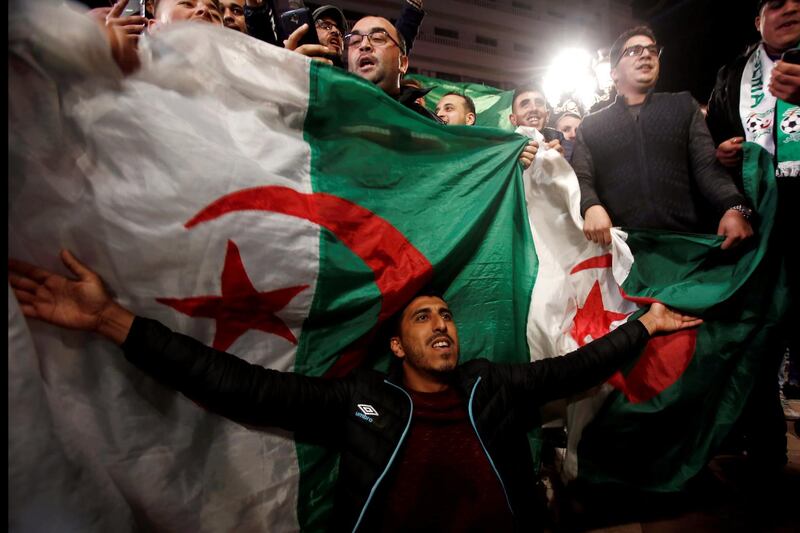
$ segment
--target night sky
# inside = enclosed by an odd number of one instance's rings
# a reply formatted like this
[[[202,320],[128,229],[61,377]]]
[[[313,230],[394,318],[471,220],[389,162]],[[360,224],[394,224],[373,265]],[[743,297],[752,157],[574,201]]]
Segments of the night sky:
[[[689,90],[700,103],[707,102],[719,68],[744,52],[747,46],[760,38],[754,25],[757,1],[740,0],[679,0],[669,1],[637,0],[634,5],[636,15],[648,21],[659,41],[665,48],[663,55],[658,90],[671,92]]]

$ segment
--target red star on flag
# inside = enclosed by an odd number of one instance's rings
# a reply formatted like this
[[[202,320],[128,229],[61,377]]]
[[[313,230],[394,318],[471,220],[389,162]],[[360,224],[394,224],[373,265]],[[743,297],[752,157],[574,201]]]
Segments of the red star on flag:
[[[157,298],[157,301],[173,308],[184,314],[194,317],[213,318],[216,322],[216,327],[213,348],[224,351],[237,339],[247,331],[253,329],[277,335],[296,345],[297,339],[288,327],[275,313],[281,310],[299,293],[309,285],[296,286],[267,292],[257,292],[246,272],[238,248],[233,241],[229,240],[221,280],[221,296],[200,296],[180,299],[174,298]]]
[[[579,346],[583,346],[592,340],[597,339],[608,333],[612,322],[621,320],[627,317],[627,314],[605,310],[599,283],[595,281],[584,303],[583,307],[579,307],[574,319],[571,334]],[[592,338],[587,340],[587,336]]]

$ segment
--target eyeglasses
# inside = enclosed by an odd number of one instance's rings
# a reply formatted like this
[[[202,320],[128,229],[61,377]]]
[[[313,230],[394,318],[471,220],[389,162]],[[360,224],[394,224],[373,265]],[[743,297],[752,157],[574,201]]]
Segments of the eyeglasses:
[[[660,57],[663,51],[663,47],[655,44],[649,45],[634,45],[624,49],[617,60],[618,64],[622,57],[637,57],[642,55],[645,49],[650,55]]]
[[[382,29],[376,29],[371,31],[367,34],[363,34],[358,32],[352,32],[344,36],[345,45],[347,48],[351,48],[360,46],[364,38],[366,37],[371,45],[377,47],[382,47],[388,44],[389,40],[393,43],[405,54],[405,51],[398,41],[391,37],[387,31]]]
[[[332,23],[322,20],[318,20],[314,23],[316,27],[326,31],[330,31],[335,30],[341,34],[342,32],[339,27]]]

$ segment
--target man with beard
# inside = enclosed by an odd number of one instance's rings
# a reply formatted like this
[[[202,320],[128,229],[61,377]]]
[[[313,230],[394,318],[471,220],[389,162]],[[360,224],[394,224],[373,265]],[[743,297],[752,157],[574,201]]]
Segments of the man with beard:
[[[435,111],[437,115],[445,124],[452,125],[474,125],[476,120],[476,111],[474,103],[471,98],[463,94],[455,92],[450,92],[441,97],[436,106]]]
[[[626,31],[617,38],[610,50],[611,73],[618,95],[613,104],[584,118],[579,129],[572,161],[581,188],[581,212],[584,217],[584,232],[587,239],[609,245],[611,225],[688,232],[715,233],[726,238],[720,247],[724,250],[736,245],[753,234],[749,221],[753,212],[730,176],[716,160],[714,145],[697,102],[687,93],[654,93],[659,73],[660,50],[652,30],[642,26]]]
[[[755,473],[774,475],[787,463],[785,419],[777,379],[779,366],[787,344],[790,357],[797,359],[799,348],[787,326],[794,324],[797,315],[798,265],[791,248],[797,239],[794,233],[796,224],[794,211],[800,199],[800,139],[797,126],[800,122],[800,68],[796,54],[800,37],[800,0],[759,0],[757,4],[756,26],[762,40],[748,49],[746,53],[719,71],[716,84],[709,101],[707,123],[717,146],[717,158],[741,183],[742,175],[742,144],[745,140],[759,145],[774,156],[778,197],[770,247],[771,253],[780,254],[785,268],[789,300],[789,310],[785,321],[782,345],[763,354],[766,363],[763,370],[755,377],[753,389],[741,418],[732,435],[734,440],[740,439]]]
[[[560,142],[564,139],[564,135],[552,128],[547,127],[549,112],[544,92],[538,87],[533,85],[524,85],[515,89],[512,99],[512,111],[508,118],[512,125],[518,127],[522,126],[535,128],[544,136],[546,147],[555,149],[564,157],[564,149]],[[533,141],[528,145],[532,148],[534,155],[538,151],[539,145],[538,141]]]
[[[120,345],[129,361],[158,380],[210,410],[241,423],[261,427],[276,426],[295,432],[295,437],[339,450],[341,454],[331,531],[531,531],[542,527],[533,505],[535,476],[526,433],[541,423],[539,408],[547,401],[579,393],[606,380],[617,369],[638,355],[652,335],[697,326],[702,320],[682,315],[655,302],[644,315],[567,355],[524,364],[497,364],[477,357],[459,365],[460,345],[454,316],[442,296],[425,290],[412,299],[390,324],[388,346],[394,355],[394,367],[388,374],[365,368],[339,379],[327,379],[265,369],[173,332],[159,322],[136,316],[113,300],[98,276],[65,250],[60,257],[77,278],[73,280],[20,261],[9,260],[9,279],[24,315],[67,328],[95,332]]]

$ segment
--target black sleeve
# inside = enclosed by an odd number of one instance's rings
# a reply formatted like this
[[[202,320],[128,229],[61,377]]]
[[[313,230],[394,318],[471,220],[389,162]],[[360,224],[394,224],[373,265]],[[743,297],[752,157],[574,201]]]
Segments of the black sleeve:
[[[400,15],[396,21],[395,26],[398,31],[403,37],[406,43],[406,51],[409,55],[424,17],[425,12],[413,5],[409,2],[404,0]]]
[[[347,403],[348,380],[330,380],[267,369],[247,362],[233,355],[213,349],[190,337],[173,332],[157,321],[136,317],[128,336],[122,346],[126,358],[137,367],[167,386],[182,393],[210,410],[235,421],[258,426],[275,426],[294,431],[304,431],[314,434],[334,426],[337,420],[341,426],[341,417],[336,416]]]
[[[638,320],[633,320],[620,326],[613,331],[564,356],[549,358],[523,365],[505,365],[515,389],[535,405],[540,405],[549,401],[573,395],[605,382],[619,368],[639,355],[650,337],[644,325]]]
[[[277,46],[282,46],[278,41],[273,28],[270,10],[266,1],[257,6],[253,7],[246,5],[244,7],[244,13],[247,30],[249,35],[258,39]]]
[[[578,179],[581,194],[580,207],[581,216],[584,216],[586,210],[593,205],[602,205],[594,186],[594,166],[591,152],[586,143],[580,127],[578,129],[575,145],[572,154],[572,158],[570,162]]]
[[[736,185],[733,178],[719,162],[716,157],[716,146],[710,134],[704,118],[696,102],[692,100],[694,110],[689,132],[688,142],[691,167],[695,182],[700,192],[709,203],[716,208],[720,216],[728,209],[733,206],[746,203],[745,198]]]

